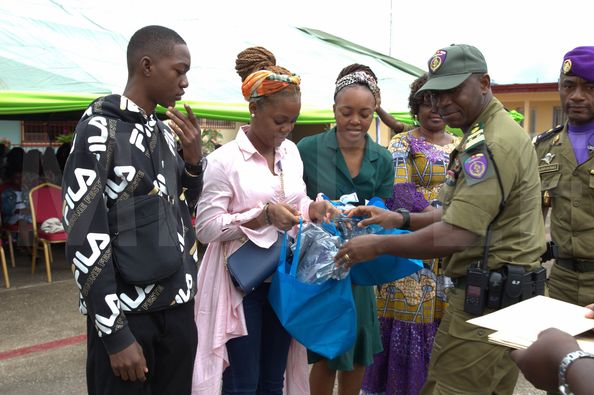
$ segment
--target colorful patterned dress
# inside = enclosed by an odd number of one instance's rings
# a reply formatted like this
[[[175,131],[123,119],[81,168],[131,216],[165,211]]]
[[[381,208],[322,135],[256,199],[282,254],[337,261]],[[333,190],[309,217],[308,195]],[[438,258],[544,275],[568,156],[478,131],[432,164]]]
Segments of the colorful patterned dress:
[[[378,287],[377,302],[384,352],[375,355],[373,364],[367,367],[363,387],[363,394],[418,394],[425,382],[434,337],[446,304],[445,289],[451,282],[442,274],[441,259],[425,259],[423,269],[412,275],[391,283]],[[393,210],[402,207],[414,212],[423,211],[438,194],[441,185],[444,181],[449,160],[449,153],[459,144],[459,139],[453,135],[451,144],[444,146],[431,144],[421,137],[415,137],[414,130],[398,134],[392,138],[388,148],[392,154],[395,168],[394,195],[386,201],[387,206]]]

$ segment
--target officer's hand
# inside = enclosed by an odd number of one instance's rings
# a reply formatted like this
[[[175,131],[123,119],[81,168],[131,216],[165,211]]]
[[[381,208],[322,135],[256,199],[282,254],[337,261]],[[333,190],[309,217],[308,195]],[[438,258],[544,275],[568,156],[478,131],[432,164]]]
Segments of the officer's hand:
[[[114,375],[125,381],[137,381],[135,380],[145,381],[148,370],[145,358],[141,347],[138,342],[134,341],[134,343],[119,352],[109,355],[111,365]]]
[[[202,143],[201,130],[199,126],[198,121],[189,105],[184,104],[187,113],[187,117],[178,110],[173,107],[169,107],[166,114],[171,120],[170,126],[179,138],[183,151],[183,158],[185,162],[191,165],[197,165],[202,157]]]
[[[359,206],[345,212],[349,217],[357,216],[366,217],[358,223],[359,228],[373,224],[378,224],[386,229],[395,228],[399,228],[403,223],[403,216],[399,213],[394,212],[374,206]]]
[[[529,347],[525,350],[516,350],[511,352],[511,357],[516,363],[528,381],[529,381],[537,388],[548,391],[558,391],[558,371],[561,360],[570,352],[575,351],[580,349],[574,337],[566,333],[555,328],[550,328],[538,334],[538,339]]]
[[[588,311],[587,311],[585,316],[588,318],[590,318],[594,319],[594,304],[591,304],[585,307],[590,310]]]
[[[334,258],[335,264],[338,266],[344,266],[345,268],[349,268],[354,264],[370,260],[380,255],[379,245],[380,247],[383,241],[385,244],[385,237],[378,235],[361,235],[353,238],[341,246]]]

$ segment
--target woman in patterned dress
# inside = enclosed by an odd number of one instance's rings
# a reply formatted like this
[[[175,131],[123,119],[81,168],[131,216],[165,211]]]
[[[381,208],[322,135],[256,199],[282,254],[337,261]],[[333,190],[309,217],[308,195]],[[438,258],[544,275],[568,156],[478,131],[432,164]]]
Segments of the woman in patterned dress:
[[[373,364],[367,368],[363,386],[363,394],[418,394],[426,379],[432,343],[446,303],[445,289],[450,281],[442,273],[441,258],[424,260],[424,268],[411,276],[378,287],[377,302],[384,352],[375,355]],[[392,154],[395,170],[394,191],[392,197],[385,202],[392,211],[402,207],[412,212],[417,212],[434,209],[430,203],[435,201],[446,174],[450,153],[459,142],[459,138],[445,132],[445,123],[437,113],[432,111],[427,95],[416,96],[417,90],[427,81],[427,76],[423,75],[412,83],[409,99],[410,111],[419,127],[397,134],[392,139],[388,148]]]

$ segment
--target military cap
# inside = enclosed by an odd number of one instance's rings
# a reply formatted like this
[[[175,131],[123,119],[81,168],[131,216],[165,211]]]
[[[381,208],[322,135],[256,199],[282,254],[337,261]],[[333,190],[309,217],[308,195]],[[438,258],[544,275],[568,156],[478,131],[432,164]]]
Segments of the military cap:
[[[572,75],[580,77],[587,81],[594,82],[594,46],[581,46],[570,51],[564,56],[562,68],[563,75]]]
[[[487,65],[483,55],[476,47],[464,44],[452,44],[451,46],[437,50],[433,56],[428,60],[428,81],[420,88],[418,92],[430,90],[449,90],[461,85],[472,73],[488,73]]]

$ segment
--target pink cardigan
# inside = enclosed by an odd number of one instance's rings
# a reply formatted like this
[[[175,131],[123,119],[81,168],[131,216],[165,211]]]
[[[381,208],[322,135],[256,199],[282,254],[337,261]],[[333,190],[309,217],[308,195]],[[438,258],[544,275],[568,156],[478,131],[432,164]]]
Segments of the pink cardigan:
[[[204,186],[197,209],[196,233],[200,242],[208,245],[198,274],[195,316],[198,333],[198,345],[194,369],[192,395],[209,395],[221,393],[222,371],[229,365],[225,344],[229,339],[247,335],[242,304],[242,295],[233,285],[225,267],[225,258],[242,244],[241,237],[247,237],[261,247],[270,247],[276,240],[279,234],[276,228],[269,226],[254,230],[241,226],[260,214],[263,206],[268,202],[277,202],[281,200],[280,166],[276,166],[274,176],[270,171],[264,157],[257,152],[245,134],[250,126],[244,126],[239,130],[235,140],[224,145],[208,156],[208,163],[204,177]],[[309,205],[312,201],[307,197],[303,176],[303,165],[295,144],[286,139],[276,151],[276,157],[282,165],[285,201],[298,209],[305,220],[309,220]],[[304,347],[293,341],[290,349],[287,366],[285,391],[291,395],[309,394],[307,357]]]

